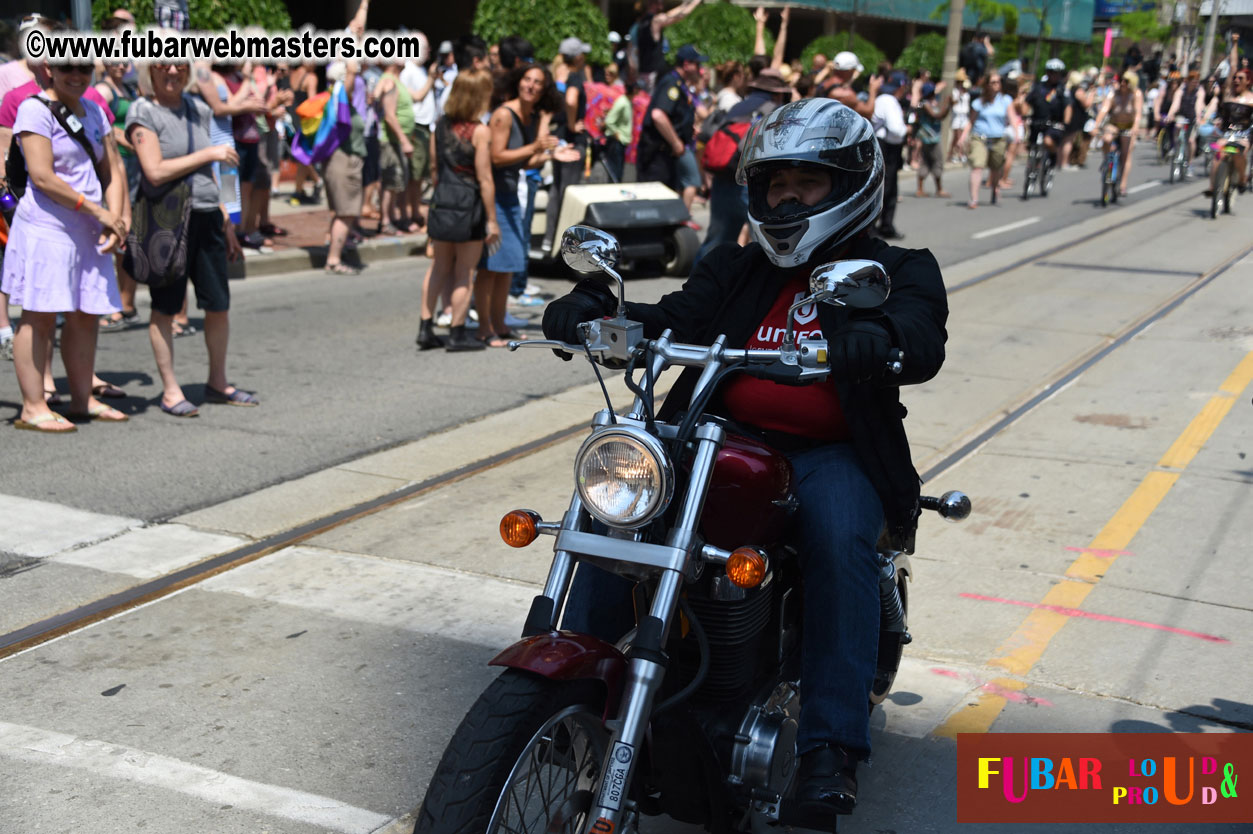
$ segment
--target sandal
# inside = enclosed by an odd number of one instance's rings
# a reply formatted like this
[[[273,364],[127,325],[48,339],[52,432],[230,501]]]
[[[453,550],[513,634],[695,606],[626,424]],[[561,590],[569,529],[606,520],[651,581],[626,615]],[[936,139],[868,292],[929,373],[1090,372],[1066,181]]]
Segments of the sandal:
[[[205,389],[205,398],[207,403],[250,407],[260,405],[259,400],[252,394],[236,388],[229,393],[218,390],[206,384]]]
[[[402,233],[397,227],[391,224],[380,224],[378,231],[378,235],[383,236],[398,236]]]
[[[290,233],[286,229],[279,227],[272,223],[260,224],[257,230],[262,234],[275,237],[281,237],[286,236]]]
[[[504,348],[508,346],[508,339],[498,335],[489,335],[476,338],[486,346],[490,348]]]
[[[198,332],[196,327],[189,323],[181,323],[173,320],[172,325],[173,336],[176,338],[184,336],[192,335]]]
[[[355,276],[360,274],[361,269],[340,262],[335,264],[327,264],[324,268],[324,273],[343,276]]]
[[[48,434],[67,434],[76,432],[78,428],[60,415],[50,413],[36,417],[29,421],[18,419],[14,422],[15,429],[33,431]],[[49,423],[56,425],[65,424],[70,428],[42,428]]]
[[[127,394],[121,389],[109,383],[103,383],[92,388],[92,393],[94,397],[106,399],[119,399],[126,398]]]
[[[186,418],[197,417],[199,413],[197,408],[185,399],[172,406],[168,406],[162,401],[159,403],[161,411],[175,417]]]
[[[274,245],[273,240],[266,238],[259,231],[255,231],[240,238],[239,241],[242,246],[255,249],[259,251],[264,248],[268,248]]]
[[[122,317],[120,313],[114,313],[119,317],[115,319],[108,315],[99,317],[99,328],[100,332],[114,332],[125,329],[129,323]]]
[[[129,421],[129,417],[116,409],[104,404],[99,404],[93,407],[89,406],[87,412],[66,413],[67,418],[77,421],[94,421],[120,423]]]
[[[45,389],[44,392],[46,405],[53,406],[64,404],[60,394],[55,389],[51,390]]]

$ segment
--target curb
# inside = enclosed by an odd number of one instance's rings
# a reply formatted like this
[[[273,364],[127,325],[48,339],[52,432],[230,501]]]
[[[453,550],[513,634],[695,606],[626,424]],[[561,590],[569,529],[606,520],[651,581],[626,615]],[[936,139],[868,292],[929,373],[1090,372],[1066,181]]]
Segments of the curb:
[[[229,264],[228,274],[230,279],[235,280],[323,268],[326,262],[327,246],[322,246],[296,247],[268,253],[245,250],[244,260]],[[425,254],[427,239],[426,234],[419,234],[409,237],[366,240],[357,246],[354,258],[345,258],[349,263],[364,265]]]

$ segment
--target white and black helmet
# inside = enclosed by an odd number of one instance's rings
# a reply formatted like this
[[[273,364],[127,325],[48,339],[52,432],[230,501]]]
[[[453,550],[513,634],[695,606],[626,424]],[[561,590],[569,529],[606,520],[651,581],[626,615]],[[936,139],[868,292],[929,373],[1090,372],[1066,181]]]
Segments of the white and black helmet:
[[[752,235],[776,266],[789,267],[805,264],[817,251],[838,245],[868,226],[881,212],[883,199],[884,165],[881,152],[869,122],[848,107],[830,99],[805,99],[782,106],[756,122],[746,136],[736,177],[739,184],[748,186],[748,219]],[[802,165],[820,166],[829,170],[832,182],[831,193],[814,207],[790,201],[771,209],[766,201],[771,173],[781,167],[793,167]]]

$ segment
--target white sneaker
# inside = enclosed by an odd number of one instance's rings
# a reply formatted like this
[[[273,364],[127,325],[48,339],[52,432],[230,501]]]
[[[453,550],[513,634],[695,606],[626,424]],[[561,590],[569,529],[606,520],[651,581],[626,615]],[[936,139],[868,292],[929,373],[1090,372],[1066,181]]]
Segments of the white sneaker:
[[[528,282],[524,290],[524,294],[531,295],[541,295],[544,289],[534,282]]]
[[[451,314],[446,311],[439,313],[435,320],[436,326],[447,327],[451,325]]]

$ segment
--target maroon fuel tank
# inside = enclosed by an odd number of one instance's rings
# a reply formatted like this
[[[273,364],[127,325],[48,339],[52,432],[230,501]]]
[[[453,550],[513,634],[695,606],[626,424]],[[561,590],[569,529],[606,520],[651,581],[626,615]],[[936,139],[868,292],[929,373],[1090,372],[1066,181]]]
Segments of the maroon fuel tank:
[[[793,486],[793,470],[789,460],[782,454],[756,439],[728,433],[723,447],[718,454],[700,525],[700,532],[709,543],[728,550],[747,545],[765,546],[777,542],[786,531]]]

